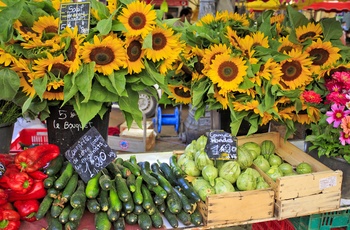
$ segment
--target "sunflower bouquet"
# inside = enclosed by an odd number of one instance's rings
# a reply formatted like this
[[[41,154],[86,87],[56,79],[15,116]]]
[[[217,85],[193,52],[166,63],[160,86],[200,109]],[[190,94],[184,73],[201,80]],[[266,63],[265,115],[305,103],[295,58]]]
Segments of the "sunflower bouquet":
[[[182,57],[183,66],[177,74],[169,79],[169,83],[176,89],[171,92],[177,94],[177,98],[182,98],[196,108],[195,115],[197,119],[203,115],[206,110],[230,111],[230,128],[232,135],[236,135],[243,121],[250,123],[248,135],[257,132],[258,128],[273,121],[286,126],[286,139],[295,132],[297,123],[308,125],[317,122],[320,118],[320,109],[322,105],[319,100],[312,100],[312,98],[323,98],[325,94],[324,76],[334,69],[340,67],[349,68],[349,48],[343,45],[340,40],[342,33],[340,23],[333,18],[326,18],[317,22],[307,19],[303,14],[288,6],[285,11],[278,12],[270,10],[263,12],[256,20],[253,14],[241,15],[237,13],[218,12],[214,15],[208,14],[192,25],[187,23],[183,28],[179,28],[187,45]]]
[[[62,0],[0,0],[0,18],[3,22],[0,31],[0,84],[1,88],[0,99],[10,100],[23,107],[21,112],[39,116],[43,120],[50,116],[49,106],[69,104],[73,106],[83,126],[97,115],[102,116],[113,102],[117,102],[129,126],[133,120],[141,124],[142,118],[142,113],[139,109],[138,104],[139,92],[144,91],[153,95],[158,94],[153,86],[157,84],[163,91],[168,92],[166,75],[176,68],[175,62],[179,57],[184,48],[184,43],[180,41],[180,35],[162,21],[163,12],[154,9],[152,5],[133,0],[111,1],[107,0],[105,4],[96,0],[89,1],[89,28],[87,33],[79,33],[77,26],[72,25],[65,27],[61,27],[60,20],[61,5],[72,1]]]

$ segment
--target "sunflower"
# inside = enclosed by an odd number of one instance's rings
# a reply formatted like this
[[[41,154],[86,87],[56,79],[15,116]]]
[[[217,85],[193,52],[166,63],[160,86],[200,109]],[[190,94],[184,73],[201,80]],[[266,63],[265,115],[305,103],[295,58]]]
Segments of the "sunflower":
[[[25,59],[19,59],[14,62],[12,67],[11,69],[15,71],[18,75],[20,79],[20,85],[22,89],[22,92],[26,94],[27,96],[33,98],[36,94],[36,90],[34,89],[33,82],[32,84],[33,78],[28,77],[28,73],[30,72],[29,66],[28,68],[29,61]]]
[[[202,16],[200,20],[196,22],[196,26],[203,26],[205,24],[210,24],[215,21],[215,18],[213,14],[207,14],[203,16],[203,18]]]
[[[287,37],[281,37],[279,40],[280,44],[281,43],[277,50],[282,53],[287,53],[291,51],[293,49],[301,50],[303,47],[300,45],[293,43],[289,40],[289,35],[285,36]]]
[[[100,40],[98,36],[95,35],[93,39],[93,43],[85,42],[82,48],[81,57],[85,63],[94,62],[96,63],[95,68],[95,72],[104,73],[102,74],[107,75],[112,74],[114,70],[119,70],[121,67],[124,68],[127,66],[126,61],[126,52],[123,46],[123,42],[118,37],[108,36]]]
[[[69,3],[72,1],[70,0],[53,0],[51,1],[54,8],[58,11],[60,10],[61,3]]]
[[[191,103],[191,92],[189,88],[185,86],[179,85],[181,86],[169,85],[168,86],[168,87],[171,93],[168,97],[169,98],[175,100],[175,104],[176,103],[188,104]]]
[[[23,25],[19,20],[16,20],[13,25],[14,29],[17,30],[23,39],[28,41],[29,40],[35,37],[37,37],[37,34],[33,31],[31,27]]]
[[[78,28],[76,27],[72,30],[71,28],[67,27],[66,28],[62,33],[62,38],[67,38],[67,43],[68,45],[64,53],[67,58],[68,61],[71,61],[71,65],[70,65],[68,73],[75,73],[81,66],[80,51],[81,53],[80,47],[82,44],[84,39],[84,35],[78,34]]]
[[[266,62],[260,65],[260,68],[258,72],[256,73],[254,78],[250,79],[253,83],[255,83],[259,86],[261,86],[264,79],[269,81],[271,79],[280,79],[280,78],[282,75],[282,73],[280,64],[275,61],[271,58],[269,58]],[[271,84],[276,84],[280,81],[278,80],[279,81],[275,81]]]
[[[217,55],[224,54],[224,53],[231,54],[232,52],[232,50],[225,44],[214,44],[205,49],[204,51],[204,55],[202,59],[201,60],[201,64],[202,62],[204,69],[203,67],[202,73],[205,75],[210,68],[210,66]]]
[[[292,119],[292,120],[301,124],[310,124],[319,121],[321,113],[319,109],[313,106],[308,106],[304,104],[302,106],[302,110],[298,113],[297,114],[293,114]]]
[[[295,50],[292,50],[287,54],[291,57],[281,62],[281,68],[283,75],[281,76],[282,88],[285,88],[284,84],[289,87],[288,88],[292,89],[296,89],[304,86],[308,84],[313,80],[311,76],[312,72],[310,71],[310,67],[312,63],[312,62],[307,53]]]
[[[310,22],[305,26],[301,26],[296,28],[295,31],[297,39],[300,43],[302,43],[306,41],[308,39],[315,40],[322,37],[322,28],[320,24],[319,23],[315,24],[314,22]]]
[[[145,51],[142,47],[142,41],[140,37],[127,37],[125,43],[127,58],[127,64],[128,72],[129,74],[136,73],[140,73],[145,67],[143,61],[143,59]]]
[[[41,38],[42,33],[43,34],[47,34],[50,33],[54,34],[58,34],[59,22],[59,18],[55,18],[54,16],[41,16],[43,17],[39,17],[38,20],[33,23],[32,30],[37,33],[38,33]]]
[[[64,95],[63,90],[64,84],[63,79],[61,79],[57,78],[52,80],[47,84],[47,88],[43,95],[43,98],[49,100],[64,100]]]
[[[256,114],[259,114],[261,116],[264,114],[262,113],[264,112],[260,111],[259,106],[260,105],[259,101],[255,100],[251,100],[251,101],[242,102],[236,101],[232,102],[233,106],[235,111],[252,111]]]
[[[1,48],[0,49],[0,64],[4,66],[8,66],[15,61],[15,58],[10,54],[6,52]]]
[[[174,34],[173,28],[169,28],[165,25],[162,26],[164,27],[156,26],[152,32],[152,47],[150,48],[146,48],[145,51],[146,58],[153,61],[154,62],[160,61],[160,60],[169,58],[173,56],[177,56],[177,54],[174,54],[173,51],[179,44],[180,34]]]
[[[235,22],[238,22],[241,26],[248,27],[250,24],[248,19],[246,15],[247,14],[241,14],[234,12],[229,12],[228,14],[228,18],[226,18]]]
[[[213,83],[218,85],[222,91],[226,91],[227,92],[236,90],[241,82],[243,82],[243,78],[246,74],[248,66],[245,65],[246,61],[245,61],[240,57],[232,57],[227,53],[222,53],[224,54],[217,55],[213,61],[207,74],[209,78]]]
[[[335,62],[339,60],[341,56],[339,53],[340,49],[332,45],[332,43],[328,41],[329,42],[324,42],[320,39],[317,39],[317,41],[313,41],[310,46],[307,47],[305,51],[309,54],[312,59],[312,63],[311,70],[314,73],[318,74],[321,68],[324,67],[328,67],[332,66]]]
[[[274,14],[270,19],[270,23],[271,25],[275,23],[283,23],[284,19],[285,19],[285,15],[283,14]]]
[[[227,109],[228,107],[229,102],[228,97],[228,95],[226,94],[221,94],[218,92],[220,91],[216,89],[214,93],[214,97],[216,100],[217,101],[221,104],[222,108],[223,109]]]
[[[229,40],[232,47],[239,47],[239,45],[240,37],[238,35],[236,30],[234,30],[229,26],[227,26],[226,29],[227,33],[225,35],[228,39]]]
[[[253,40],[253,44],[252,48],[255,48],[257,46],[261,46],[267,48],[269,48],[269,40],[267,36],[264,36],[266,35],[262,32],[258,31],[256,32],[251,34],[251,36]]]
[[[52,56],[52,54],[48,53],[47,52],[47,57],[36,60],[34,60],[34,64],[32,67],[33,72],[29,73],[29,75],[32,79],[43,78],[46,74],[51,73],[56,77],[64,79],[62,78],[68,73],[69,69],[69,64],[71,64],[66,62],[65,63],[63,53],[58,56]]]
[[[244,38],[240,38],[239,42],[239,46],[241,50],[243,56],[249,60],[249,63],[254,64],[256,64],[258,61],[258,59],[254,57],[253,57],[255,53],[255,49],[253,49],[254,47],[254,42],[255,42],[252,36],[248,35],[247,34]]]
[[[144,39],[148,33],[152,31],[156,23],[156,11],[151,7],[153,6],[142,1],[135,1],[129,4],[128,4],[126,8],[123,8],[121,15],[118,16],[118,20],[124,25],[127,30],[126,33],[127,36],[137,36],[141,35]]]

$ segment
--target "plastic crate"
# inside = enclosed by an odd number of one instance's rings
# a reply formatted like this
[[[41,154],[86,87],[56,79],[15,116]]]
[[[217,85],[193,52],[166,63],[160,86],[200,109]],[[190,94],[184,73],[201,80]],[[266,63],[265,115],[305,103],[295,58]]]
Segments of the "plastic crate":
[[[252,224],[252,230],[295,230],[295,229],[292,223],[287,219],[283,220],[277,220],[262,222]]]
[[[315,214],[308,216],[304,216],[295,218],[291,218],[290,220],[294,227],[298,230],[333,230],[338,229],[338,230],[342,229],[346,230],[346,229],[350,230],[350,209],[347,210],[330,212]]]
[[[25,145],[40,145],[47,144],[48,142],[48,137],[47,130],[46,128],[42,128],[40,129],[23,129],[19,132],[19,136],[12,142],[10,148],[10,152],[19,152],[23,150],[20,144]]]

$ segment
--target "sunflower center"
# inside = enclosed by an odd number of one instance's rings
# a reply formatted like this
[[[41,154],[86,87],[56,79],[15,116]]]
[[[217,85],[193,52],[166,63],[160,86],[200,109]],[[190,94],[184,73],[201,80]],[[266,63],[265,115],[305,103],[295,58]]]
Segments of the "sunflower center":
[[[63,78],[68,72],[68,67],[60,63],[54,63],[52,67],[50,72],[56,76],[57,77]]]
[[[317,35],[316,34],[316,33],[312,31],[310,31],[308,32],[304,34],[303,34],[299,37],[300,41],[303,41],[307,39],[308,38],[312,38]]]
[[[302,68],[299,62],[295,61],[290,61],[292,62],[287,62],[283,64],[282,69],[283,75],[282,77],[284,81],[292,81],[298,78],[300,75],[302,71]]]
[[[58,28],[55,26],[49,26],[47,27],[43,30],[47,33],[57,33],[58,32]]]
[[[310,56],[314,58],[312,59],[313,65],[318,65],[320,66],[324,64],[329,58],[329,53],[325,50],[321,48],[315,48],[310,51]]]
[[[93,49],[90,54],[90,60],[96,62],[96,64],[101,65],[107,65],[112,62],[114,61],[115,57],[113,51],[108,47],[97,47]]]
[[[139,12],[134,12],[129,18],[128,23],[132,29],[137,30],[143,29],[146,23],[146,20],[145,15]]]
[[[129,60],[129,61],[133,62],[138,60],[140,58],[141,54],[141,48],[142,46],[140,42],[136,40],[135,40],[131,42],[127,49],[127,53]]]
[[[161,50],[166,46],[167,42],[167,40],[164,34],[162,33],[156,33],[154,34],[153,35],[153,39],[152,46],[154,50]]]
[[[286,52],[286,53],[290,52],[293,48],[292,46],[285,46],[281,48],[280,51],[281,53]]]
[[[190,98],[191,96],[190,92],[189,90],[185,92],[182,88],[178,87],[177,86],[174,90],[174,93],[178,96],[182,97],[183,98]]]
[[[77,49],[75,48],[76,44],[77,44],[75,39],[73,39],[73,41],[72,39],[69,47],[66,52],[68,60],[73,61],[75,58],[77,53]]]
[[[218,70],[219,78],[223,80],[224,81],[230,81],[234,80],[237,76],[238,72],[238,68],[236,64],[232,62],[228,61],[224,61],[219,67]]]

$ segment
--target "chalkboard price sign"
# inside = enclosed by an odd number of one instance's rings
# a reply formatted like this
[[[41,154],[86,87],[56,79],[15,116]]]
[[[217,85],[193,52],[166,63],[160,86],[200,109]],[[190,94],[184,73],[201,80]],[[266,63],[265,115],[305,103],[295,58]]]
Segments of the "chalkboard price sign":
[[[222,158],[223,159],[237,159],[237,139],[231,135],[231,134],[224,131],[219,130],[217,131],[213,131],[209,132],[207,142],[205,149],[207,153],[209,158],[214,159]]]
[[[60,9],[60,18],[59,31],[63,30],[67,27],[74,29],[75,26],[79,27],[78,28],[78,33],[81,34],[88,34],[90,25],[90,2],[79,2],[75,3],[62,3]]]
[[[67,159],[73,166],[75,170],[80,176],[85,183],[109,164],[117,157],[116,153],[110,148],[104,139],[100,134],[95,127],[92,127],[72,146],[65,152],[65,156]]]

